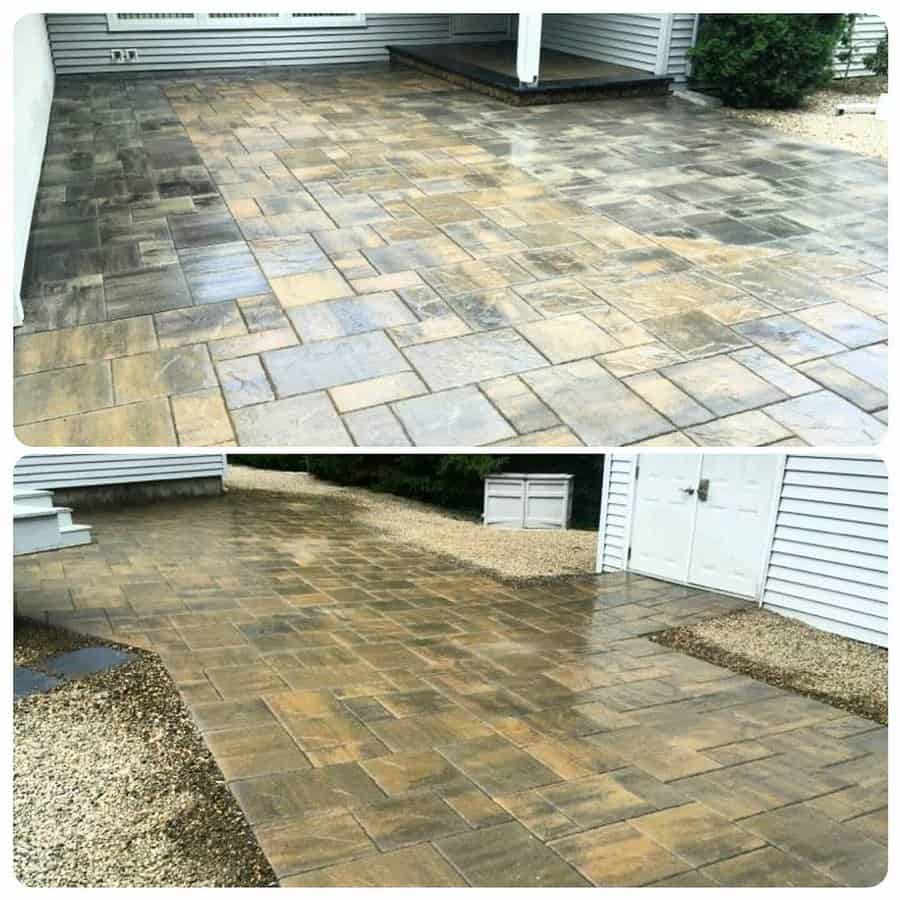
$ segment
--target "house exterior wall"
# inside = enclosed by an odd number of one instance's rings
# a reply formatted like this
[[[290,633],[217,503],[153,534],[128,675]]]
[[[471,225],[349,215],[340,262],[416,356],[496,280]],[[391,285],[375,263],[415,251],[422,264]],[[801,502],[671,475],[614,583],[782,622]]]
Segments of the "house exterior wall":
[[[221,480],[224,476],[226,465],[225,455],[220,453],[200,454],[76,454],[37,455],[23,455],[14,468],[14,488],[48,489],[76,488],[190,479],[217,478]]]
[[[611,453],[607,456],[604,475],[598,538],[597,572],[621,571],[627,568],[627,552],[630,539],[630,530],[633,502],[634,474],[637,458],[634,454]]]
[[[888,553],[887,470],[882,461],[855,457],[813,457],[793,454],[786,456],[783,475],[776,494],[774,530],[769,548],[760,546],[760,553],[767,552],[760,600],[764,607],[830,632],[887,647],[888,591]],[[627,570],[634,499],[634,478],[637,455],[621,453],[608,456],[608,479],[604,478],[596,571],[609,572]]]
[[[673,78],[678,82],[685,81],[689,73],[689,65],[688,52],[695,42],[696,32],[699,16],[693,13],[676,13],[673,17],[672,31],[668,57],[668,66],[666,74]]]
[[[469,34],[454,35],[449,14],[367,14],[365,25],[352,27],[255,29],[110,31],[105,14],[50,14],[46,16],[53,62],[57,74],[115,73],[120,74],[191,69],[217,69],[288,65],[305,65],[387,61],[386,44],[412,44],[472,40]],[[544,14],[542,46],[651,72],[655,70],[664,16],[660,14],[548,14]],[[689,71],[687,52],[694,42],[698,13],[673,13],[672,28],[664,74],[683,82]],[[849,75],[858,76],[869,74],[861,60],[873,51],[888,29],[883,17],[860,13],[856,24],[854,53]],[[110,59],[110,49],[137,48],[141,58],[139,63],[117,64]],[[835,60],[836,74],[841,76],[844,66]]]
[[[47,16],[50,43],[57,74],[113,73],[123,75],[142,72],[350,63],[385,62],[388,58],[386,44],[415,44],[473,40],[471,34],[453,35],[449,14],[367,14],[364,25],[351,27],[254,29],[109,31],[106,14],[52,14]],[[139,63],[117,64],[111,61],[110,50],[136,48],[140,55]]]
[[[660,33],[663,16],[656,14],[544,14],[543,19],[542,46],[551,49],[651,72],[655,70]]]
[[[20,291],[31,222],[46,142],[54,87],[54,72],[43,14],[32,14],[21,17],[15,24],[13,42],[14,84],[14,120],[12,124],[15,174],[14,185],[14,211],[13,234],[15,323],[22,324]]]
[[[850,69],[848,73],[850,77],[859,77],[873,74],[865,66],[863,59],[874,52],[879,42],[887,33],[887,25],[884,19],[879,16],[871,14],[859,14],[854,25],[853,40],[853,46]],[[839,47],[835,55],[834,68],[836,78],[843,77],[847,63],[839,60],[838,55],[844,48]]]
[[[861,458],[810,457],[791,455],[787,457],[774,534],[762,598],[765,607],[832,632],[879,645],[887,646],[888,582],[888,484],[886,467],[881,461]]]

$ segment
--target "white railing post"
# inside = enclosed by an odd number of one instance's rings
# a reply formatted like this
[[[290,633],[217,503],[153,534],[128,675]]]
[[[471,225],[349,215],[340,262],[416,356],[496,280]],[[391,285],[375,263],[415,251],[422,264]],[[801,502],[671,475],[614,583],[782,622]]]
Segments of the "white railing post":
[[[539,75],[542,26],[542,13],[532,14],[520,13],[518,17],[517,56],[517,74],[520,84],[533,85],[538,83]]]

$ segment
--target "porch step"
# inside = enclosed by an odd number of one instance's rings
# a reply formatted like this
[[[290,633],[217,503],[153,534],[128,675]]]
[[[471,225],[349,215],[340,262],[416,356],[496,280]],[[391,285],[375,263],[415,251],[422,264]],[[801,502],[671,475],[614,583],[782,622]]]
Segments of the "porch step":
[[[53,507],[53,503],[52,492],[46,490],[32,489],[14,489],[14,503],[37,507],[44,507],[48,508]]]
[[[535,85],[522,85],[515,77],[454,58],[452,53],[453,45],[387,45],[390,63],[415,69],[515,106],[540,105],[614,98],[658,96],[668,96],[671,92],[674,79],[668,76],[659,76],[633,69],[633,74],[615,77],[597,77],[546,79]]]
[[[45,491],[15,491],[13,508],[14,526],[14,556],[75,546],[89,543],[91,539],[91,528],[87,525],[77,524],[72,521],[72,510],[67,507],[55,507],[52,502],[52,493]]]

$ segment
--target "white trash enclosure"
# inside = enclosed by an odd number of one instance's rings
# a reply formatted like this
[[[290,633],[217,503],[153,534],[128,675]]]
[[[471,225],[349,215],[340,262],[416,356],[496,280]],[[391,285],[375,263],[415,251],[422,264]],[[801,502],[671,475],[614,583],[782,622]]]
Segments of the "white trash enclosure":
[[[571,517],[573,476],[568,474],[530,474],[510,473],[488,476],[485,480],[483,521],[485,525],[508,528],[549,529],[567,529]]]
[[[754,599],[767,608],[828,631],[887,647],[888,588],[887,575],[888,484],[885,463],[873,458],[754,454],[613,454],[608,455],[604,475],[598,543],[597,572],[627,571]]]

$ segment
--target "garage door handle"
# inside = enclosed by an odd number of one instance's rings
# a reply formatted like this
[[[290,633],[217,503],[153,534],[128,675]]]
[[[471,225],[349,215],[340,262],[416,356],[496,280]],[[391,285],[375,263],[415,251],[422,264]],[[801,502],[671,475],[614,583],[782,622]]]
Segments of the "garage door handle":
[[[705,502],[708,500],[710,483],[708,479],[701,479],[698,486],[698,500]]]
[[[695,489],[692,487],[686,487],[688,488],[683,488],[683,492],[691,496],[695,493]]]

